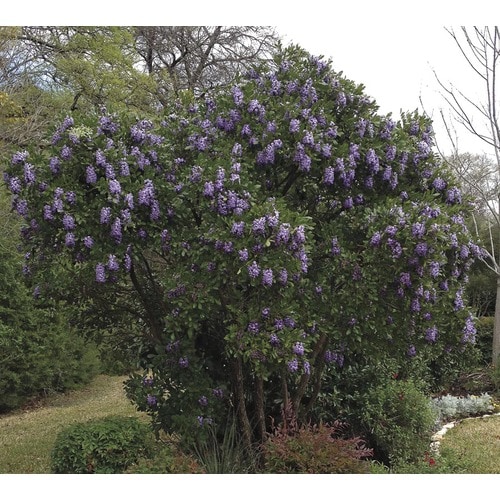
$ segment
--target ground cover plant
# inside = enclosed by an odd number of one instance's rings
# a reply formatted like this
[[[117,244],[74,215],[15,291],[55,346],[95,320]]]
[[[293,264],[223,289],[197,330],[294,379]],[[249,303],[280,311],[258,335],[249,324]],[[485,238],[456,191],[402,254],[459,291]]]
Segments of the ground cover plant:
[[[236,411],[238,433],[245,447],[265,441],[273,421],[278,422],[285,407],[299,423],[307,423],[320,413],[325,423],[336,420],[323,393],[334,394],[348,370],[389,363],[400,378],[411,378],[412,365],[422,371],[447,359],[460,359],[474,341],[475,326],[463,298],[468,269],[481,250],[471,239],[464,222],[468,207],[450,173],[432,152],[433,138],[430,120],[415,113],[403,114],[400,120],[378,114],[376,103],[358,85],[332,70],[330,64],[294,46],[283,50],[269,66],[257,68],[226,89],[199,99],[186,92],[162,112],[158,122],[103,111],[99,116],[65,117],[47,146],[15,153],[4,177],[16,211],[24,218],[25,272],[36,296],[77,301],[83,322],[95,321],[120,335],[131,322],[141,327],[123,337],[144,371],[128,380],[127,393],[141,411],[149,412],[156,430],[177,433],[187,442],[209,436],[211,425],[221,437],[229,412]]]

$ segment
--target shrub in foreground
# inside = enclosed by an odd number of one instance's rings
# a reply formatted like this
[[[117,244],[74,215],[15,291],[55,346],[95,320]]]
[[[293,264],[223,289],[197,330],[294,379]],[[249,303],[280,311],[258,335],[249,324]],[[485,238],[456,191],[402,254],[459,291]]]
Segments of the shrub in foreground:
[[[380,386],[367,396],[365,404],[364,424],[378,458],[387,463],[394,465],[401,462],[414,462],[423,457],[428,449],[436,418],[436,414],[431,405],[427,396],[421,392],[413,381],[391,380],[387,383]]]
[[[337,435],[343,427],[337,422],[332,425],[327,424],[311,425],[305,425],[292,429],[281,426],[269,438],[263,446],[264,471],[268,473],[314,473],[318,474],[337,473],[353,474],[358,473],[369,473],[369,463],[361,459],[372,456],[372,450],[366,448],[361,438],[344,439]]]
[[[129,417],[107,417],[83,423],[75,424],[63,430],[57,437],[52,453],[52,469],[54,473],[82,474],[87,473],[121,473],[140,458],[150,454],[151,438],[148,425],[135,418]]]

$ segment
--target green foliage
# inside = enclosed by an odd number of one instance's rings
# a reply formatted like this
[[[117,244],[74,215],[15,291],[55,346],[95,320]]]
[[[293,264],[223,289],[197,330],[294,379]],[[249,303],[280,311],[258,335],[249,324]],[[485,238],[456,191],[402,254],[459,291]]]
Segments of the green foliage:
[[[463,457],[451,450],[447,450],[437,455],[426,451],[423,456],[416,461],[408,462],[398,462],[394,467],[389,467],[379,462],[372,462],[370,466],[370,473],[375,474],[464,474],[470,472],[470,464]]]
[[[367,449],[360,438],[342,438],[337,435],[343,426],[337,422],[331,425],[327,424],[279,427],[268,438],[262,447],[263,459],[263,471],[267,473],[279,473],[338,474],[348,474],[367,473],[369,469],[369,462],[362,460],[372,455],[372,450]]]
[[[17,221],[4,209],[5,200],[2,196],[0,208],[2,217],[0,232],[0,412],[8,411],[20,406],[30,398],[52,391],[72,389],[90,381],[100,370],[97,348],[91,343],[85,342],[70,323],[69,312],[62,303],[58,308],[53,304],[36,299],[19,274],[20,258],[15,248],[18,237],[12,233],[11,224],[15,227]]]
[[[385,384],[373,389],[364,401],[364,410],[363,421],[369,441],[374,448],[375,455],[384,462],[393,465],[403,462],[412,462],[420,459],[428,448],[436,420],[436,415],[432,408],[429,398],[422,393],[413,381],[391,380]]]
[[[477,336],[477,340],[476,344],[481,354],[481,362],[484,366],[491,362],[492,354],[492,348],[494,325],[495,320],[494,316],[485,316],[479,318],[476,322]]]
[[[134,417],[107,417],[102,419],[72,425],[60,432],[55,442],[52,454],[52,468],[54,473],[82,474],[89,473],[121,473],[141,457],[149,455],[152,438],[147,424]]]

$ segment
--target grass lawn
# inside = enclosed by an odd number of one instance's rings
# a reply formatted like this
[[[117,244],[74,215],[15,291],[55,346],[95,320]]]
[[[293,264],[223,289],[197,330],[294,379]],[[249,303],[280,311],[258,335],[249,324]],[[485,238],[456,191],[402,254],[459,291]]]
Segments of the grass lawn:
[[[496,415],[488,418],[467,419],[448,431],[441,442],[440,449],[442,454],[446,454],[448,450],[452,453],[456,460],[462,464],[467,474],[500,474],[500,416]]]
[[[51,473],[50,464],[50,454],[56,437],[60,430],[71,424],[112,415],[127,416],[138,416],[143,414],[138,413],[126,397],[123,388],[124,377],[100,375],[89,385],[82,389],[64,394],[60,394],[49,397],[40,408],[26,411],[19,410],[0,417],[0,473],[21,474],[34,474]]]

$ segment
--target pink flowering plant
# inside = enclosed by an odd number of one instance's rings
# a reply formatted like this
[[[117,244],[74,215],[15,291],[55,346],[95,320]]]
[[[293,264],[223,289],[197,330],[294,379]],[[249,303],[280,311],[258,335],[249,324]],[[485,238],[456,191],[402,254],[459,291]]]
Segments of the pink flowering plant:
[[[242,438],[248,443],[263,440],[272,418],[279,418],[283,407],[289,408],[306,423],[321,391],[324,373],[361,359],[368,363],[386,355],[399,360],[420,356],[459,355],[465,345],[474,341],[475,328],[462,296],[468,268],[481,251],[472,241],[463,222],[467,206],[449,173],[432,152],[432,131],[429,120],[416,114],[404,114],[399,121],[377,114],[377,104],[363,93],[363,88],[333,71],[329,63],[294,47],[284,50],[269,67],[254,70],[225,91],[198,100],[185,95],[153,121],[106,113],[82,119],[66,118],[44,150],[16,153],[4,177],[13,197],[13,207],[25,220],[26,274],[40,294],[64,296],[66,300],[78,300],[84,315],[97,315],[111,329],[133,323],[138,334],[127,338],[135,347],[143,375],[131,375],[126,390],[139,408],[150,413],[157,428],[193,435],[210,423],[224,423],[229,411],[234,411]],[[53,280],[55,269],[64,269],[68,280]]]

